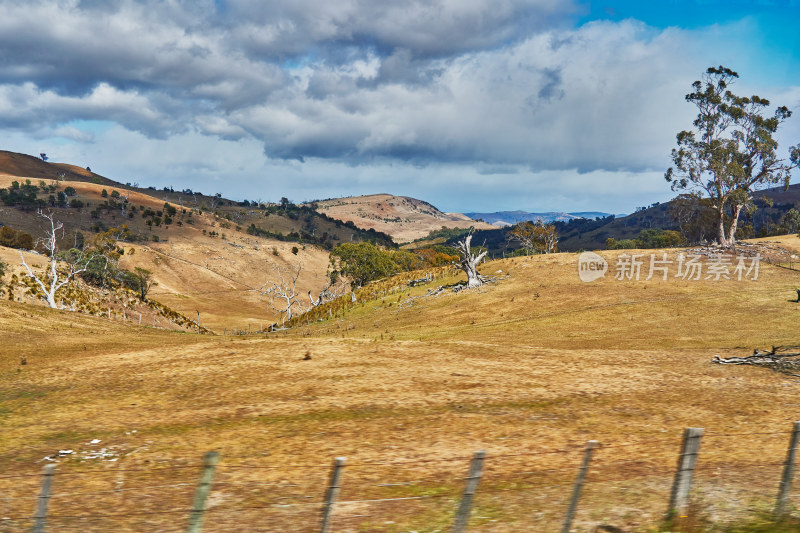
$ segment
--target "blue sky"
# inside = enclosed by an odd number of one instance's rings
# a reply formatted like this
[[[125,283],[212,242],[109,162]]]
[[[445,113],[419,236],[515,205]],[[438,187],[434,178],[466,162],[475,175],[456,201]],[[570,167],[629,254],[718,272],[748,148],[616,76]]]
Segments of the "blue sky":
[[[123,0],[112,4],[90,0],[0,2],[0,149],[36,154],[46,152],[51,159],[85,166],[119,181],[274,201],[285,195],[295,201],[382,192],[418,197],[448,211],[532,210],[625,212],[674,196],[663,178],[677,131],[689,128],[696,111],[682,98],[707,67],[723,64],[741,74],[733,92],[761,95],[796,112],[779,131],[780,155],[800,140],[800,1],[759,1],[569,2],[561,0],[270,0],[187,1]]]

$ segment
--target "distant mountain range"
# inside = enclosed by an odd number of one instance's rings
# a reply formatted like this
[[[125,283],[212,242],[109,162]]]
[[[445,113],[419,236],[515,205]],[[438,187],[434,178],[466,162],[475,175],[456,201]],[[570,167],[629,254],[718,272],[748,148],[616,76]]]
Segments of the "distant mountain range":
[[[590,219],[601,218],[609,216],[609,213],[597,212],[575,212],[571,213],[561,212],[553,212],[535,213],[518,210],[516,211],[507,211],[488,213],[463,213],[474,221],[480,219],[487,223],[500,227],[512,225],[526,221],[535,221],[540,220],[546,223],[557,222],[567,222],[574,219]]]

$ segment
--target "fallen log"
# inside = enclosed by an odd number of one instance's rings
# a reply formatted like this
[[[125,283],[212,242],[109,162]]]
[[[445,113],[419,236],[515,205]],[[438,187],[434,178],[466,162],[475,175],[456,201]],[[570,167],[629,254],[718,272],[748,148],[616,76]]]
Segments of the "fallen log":
[[[744,357],[729,357],[725,358],[715,355],[712,360],[713,363],[722,364],[744,365],[763,366],[779,372],[798,377],[800,377],[800,374],[794,373],[800,370],[800,346],[774,346],[769,350],[763,350],[755,349],[753,355]]]

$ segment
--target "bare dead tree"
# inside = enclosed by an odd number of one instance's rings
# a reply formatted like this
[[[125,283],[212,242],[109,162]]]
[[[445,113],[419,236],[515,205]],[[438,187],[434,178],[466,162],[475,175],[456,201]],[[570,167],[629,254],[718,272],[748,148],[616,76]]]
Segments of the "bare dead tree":
[[[558,235],[554,224],[545,224],[540,218],[535,222],[528,221],[519,223],[511,230],[507,234],[507,239],[511,241],[515,240],[520,242],[527,253],[553,253],[557,251]]]
[[[302,270],[302,264],[299,264],[295,267],[282,267],[274,263],[272,267],[278,279],[277,281],[267,281],[260,290],[260,295],[270,297],[271,306],[282,315],[282,324],[293,318],[293,308],[298,307],[302,305],[298,297],[296,287],[298,279]]]
[[[329,280],[328,284],[321,290],[317,299],[314,299],[310,290],[308,292],[308,296],[311,306],[309,310],[327,302],[332,301],[341,296],[346,292],[348,284],[339,277],[335,281]]]
[[[212,211],[216,210],[216,209],[222,202],[222,200],[221,193],[216,193],[216,194],[209,198],[209,204]]]
[[[487,254],[489,250],[485,250],[477,255],[473,255],[471,251],[471,244],[472,234],[470,233],[465,238],[458,242],[453,246],[458,253],[460,258],[456,265],[468,275],[467,287],[470,288],[478,287],[484,284],[488,280],[477,272],[477,267]]]
[[[20,250],[20,256],[22,264],[28,272],[28,276],[36,282],[44,294],[45,299],[50,307],[56,309],[60,308],[56,301],[56,292],[75,278],[74,277],[87,270],[93,258],[79,251],[78,256],[72,261],[65,262],[61,271],[59,268],[57,239],[60,231],[63,237],[63,223],[54,219],[53,213],[44,213],[40,208],[36,213],[48,222],[49,228],[45,237],[38,240],[36,245],[42,245],[50,259],[50,264],[43,277],[38,275],[28,266]]]

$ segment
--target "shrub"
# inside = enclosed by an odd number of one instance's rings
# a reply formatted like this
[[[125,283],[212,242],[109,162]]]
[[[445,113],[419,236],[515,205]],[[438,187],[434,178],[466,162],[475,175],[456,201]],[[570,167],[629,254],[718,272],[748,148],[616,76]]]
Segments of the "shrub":
[[[17,249],[25,249],[30,250],[34,248],[34,244],[33,237],[29,234],[25,232],[15,230],[7,226],[0,227],[0,245]]]
[[[37,205],[37,194],[38,190],[37,186],[31,184],[31,180],[27,180],[24,184],[20,185],[19,181],[13,181],[9,188],[0,188],[0,201],[7,206],[20,206],[24,208],[31,208]]]

